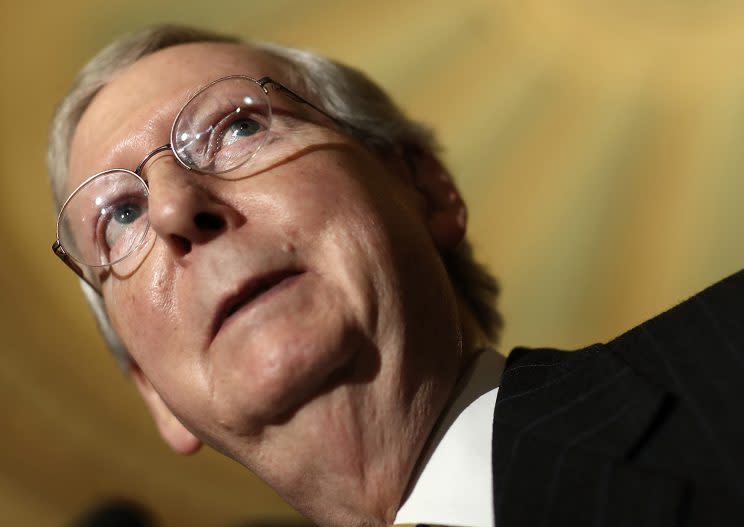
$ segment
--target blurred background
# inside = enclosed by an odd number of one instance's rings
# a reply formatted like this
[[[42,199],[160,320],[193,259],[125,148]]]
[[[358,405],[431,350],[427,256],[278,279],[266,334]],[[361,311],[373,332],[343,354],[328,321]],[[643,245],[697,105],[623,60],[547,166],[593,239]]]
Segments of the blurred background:
[[[54,108],[83,64],[113,37],[155,22],[185,23],[315,50],[359,67],[382,84],[412,116],[434,126],[445,148],[444,158],[459,181],[471,208],[470,228],[477,252],[503,283],[501,306],[507,324],[500,348],[507,351],[515,345],[574,347],[607,340],[744,266],[744,174],[744,3],[731,0],[537,0],[381,1],[131,0],[43,2],[4,2],[0,6],[1,105],[0,248],[0,328],[2,332],[0,367],[0,524],[62,527],[94,504],[111,497],[124,497],[147,507],[164,526],[276,525],[300,519],[270,490],[237,465],[207,451],[187,459],[174,455],[161,443],[133,389],[109,358],[71,274],[50,252],[55,220],[43,165],[47,127]]]

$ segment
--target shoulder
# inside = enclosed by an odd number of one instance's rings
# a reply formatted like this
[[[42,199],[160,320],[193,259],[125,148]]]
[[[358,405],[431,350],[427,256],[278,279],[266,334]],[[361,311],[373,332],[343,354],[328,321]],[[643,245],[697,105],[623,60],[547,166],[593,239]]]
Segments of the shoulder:
[[[500,443],[501,448],[494,448],[494,474],[506,477],[506,470],[524,456],[534,459],[550,451],[563,465],[568,452],[582,452],[581,459],[604,459],[603,463],[616,463],[694,484],[701,489],[722,489],[744,497],[744,455],[744,424],[738,417],[740,403],[744,398],[744,273],[740,272],[706,289],[682,303],[605,344],[597,344],[571,352],[554,349],[515,349],[508,359],[494,414],[494,441]],[[589,469],[593,462],[576,465]]]
[[[634,328],[607,344],[608,349],[643,375],[655,378],[659,383],[671,391],[679,393],[689,383],[706,383],[712,380],[707,375],[727,377],[744,374],[744,271],[740,271],[693,296],[678,305]]]
[[[705,377],[731,377],[736,374],[737,383],[744,374],[744,271],[740,271],[700,292],[674,307],[634,328],[605,344],[594,344],[578,350],[570,351],[547,348],[532,349],[520,347],[513,350],[507,360],[503,383],[507,392],[528,385],[532,386],[556,380],[568,374],[607,375],[629,368],[646,379],[672,392],[679,392],[687,382],[705,383],[714,379]]]

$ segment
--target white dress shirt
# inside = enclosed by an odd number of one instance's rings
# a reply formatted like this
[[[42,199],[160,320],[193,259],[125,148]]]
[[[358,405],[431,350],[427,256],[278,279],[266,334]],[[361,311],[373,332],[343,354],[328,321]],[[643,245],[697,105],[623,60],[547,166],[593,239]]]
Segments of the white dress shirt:
[[[491,453],[493,414],[504,360],[494,351],[489,349],[479,355],[468,373],[459,383],[459,394],[449,406],[433,431],[420,460],[407,495],[395,518],[395,524],[429,524],[456,527],[494,527]]]

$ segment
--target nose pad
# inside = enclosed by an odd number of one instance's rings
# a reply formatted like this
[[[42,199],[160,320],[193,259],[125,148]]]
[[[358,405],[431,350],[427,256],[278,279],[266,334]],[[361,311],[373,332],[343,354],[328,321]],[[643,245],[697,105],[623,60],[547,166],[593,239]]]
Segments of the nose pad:
[[[236,211],[213,196],[208,189],[194,181],[194,177],[207,177],[188,173],[171,158],[161,159],[153,161],[148,171],[148,179],[150,191],[149,202],[149,216],[150,226],[177,256],[183,256],[192,251],[194,245],[207,243],[226,230]]]

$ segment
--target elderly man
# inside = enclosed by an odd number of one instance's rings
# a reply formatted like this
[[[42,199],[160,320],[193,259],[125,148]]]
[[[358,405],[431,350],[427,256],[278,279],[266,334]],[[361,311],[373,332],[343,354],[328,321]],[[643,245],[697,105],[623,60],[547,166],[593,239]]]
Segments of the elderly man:
[[[719,373],[744,368],[741,314],[744,276],[736,275],[673,311],[611,343],[568,354],[553,350],[516,351],[502,377],[504,359],[489,347],[498,334],[494,281],[473,261],[465,239],[466,208],[451,178],[436,156],[433,140],[424,128],[405,119],[383,92],[358,72],[307,52],[236,40],[187,28],[161,27],[134,34],[105,49],[85,67],[54,119],[49,156],[52,181],[60,212],[54,251],[77,273],[109,343],[133,379],[166,442],[180,453],[192,453],[205,443],[253,470],[298,510],[322,526],[371,526],[418,523],[454,526],[657,524],[683,519],[707,526],[713,511],[722,522],[742,517],[736,501],[744,497],[742,454],[734,446],[744,435],[742,427],[730,421],[743,389]],[[701,345],[716,349],[716,360],[702,362],[686,349]]]

